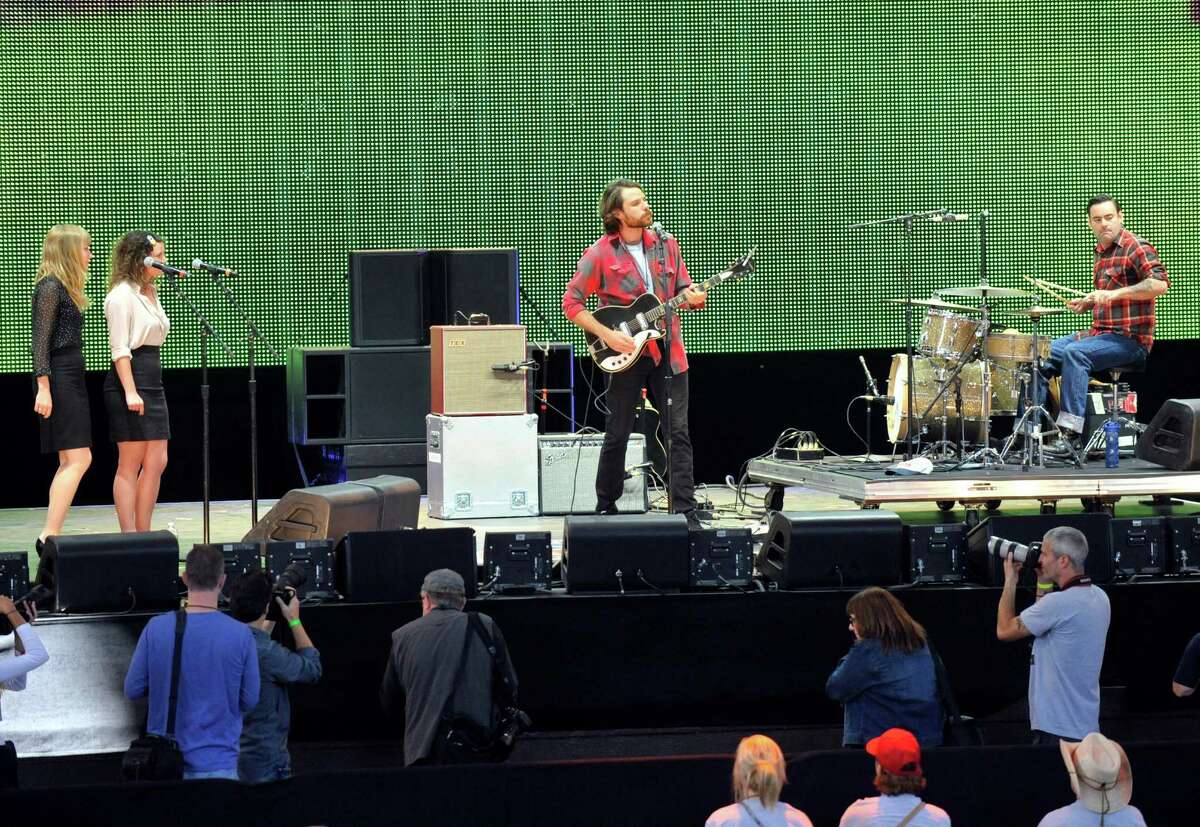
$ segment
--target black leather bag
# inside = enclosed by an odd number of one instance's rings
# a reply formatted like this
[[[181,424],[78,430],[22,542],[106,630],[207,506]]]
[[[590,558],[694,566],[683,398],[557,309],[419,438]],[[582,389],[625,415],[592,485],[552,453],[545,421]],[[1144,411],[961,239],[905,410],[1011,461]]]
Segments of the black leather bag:
[[[432,757],[436,763],[497,763],[508,759],[518,735],[530,725],[530,718],[512,703],[512,689],[500,663],[497,647],[476,613],[469,611],[467,629],[462,652],[452,689],[444,707],[438,733],[434,743]],[[460,682],[473,636],[480,638],[491,655],[493,676],[493,715],[494,727],[485,727],[465,716],[450,714],[449,710]],[[497,705],[496,696],[498,688],[504,701]]]
[[[134,781],[182,780],[184,767],[182,754],[174,737],[183,639],[187,617],[186,611],[181,609],[176,612],[176,627],[169,698],[168,717],[165,735],[147,734],[133,741],[122,759],[122,774],[125,780]]]
[[[983,733],[978,723],[973,718],[961,714],[952,690],[944,663],[931,641],[927,639],[927,644],[934,663],[937,690],[945,717],[943,732],[943,746],[982,746],[984,742]]]

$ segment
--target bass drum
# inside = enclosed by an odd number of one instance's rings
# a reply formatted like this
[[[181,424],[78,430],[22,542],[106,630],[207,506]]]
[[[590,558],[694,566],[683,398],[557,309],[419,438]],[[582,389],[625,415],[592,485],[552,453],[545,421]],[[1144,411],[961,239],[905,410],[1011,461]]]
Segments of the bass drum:
[[[928,358],[915,357],[915,381],[913,387],[914,421],[921,436],[940,440],[942,407],[944,400],[946,413],[946,438],[957,443],[960,437],[960,423],[965,422],[965,435],[968,442],[978,443],[982,436],[982,420],[990,414],[990,403],[984,400],[983,385],[983,363],[978,361],[967,363],[954,381],[961,386],[962,410],[956,408],[956,390],[953,384],[923,420],[919,418],[937,395],[940,385],[939,375],[948,376],[952,371],[948,368],[941,368]],[[887,408],[887,427],[889,440],[895,443],[908,439],[908,388],[909,376],[907,354],[901,353],[893,355],[888,382],[888,395],[896,401]]]

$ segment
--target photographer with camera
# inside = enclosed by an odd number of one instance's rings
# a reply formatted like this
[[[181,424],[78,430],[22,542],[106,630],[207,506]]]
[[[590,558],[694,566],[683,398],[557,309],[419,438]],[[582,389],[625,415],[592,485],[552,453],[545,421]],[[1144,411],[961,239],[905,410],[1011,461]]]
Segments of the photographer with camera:
[[[263,571],[256,570],[245,573],[235,580],[230,589],[230,615],[249,626],[257,652],[261,685],[258,704],[244,716],[237,771],[241,780],[255,783],[288,778],[291,774],[288,738],[290,723],[290,704],[287,687],[291,684],[316,683],[323,673],[320,656],[300,620],[300,608],[295,588],[274,589],[270,579]],[[271,639],[276,622],[267,616],[272,605],[276,606],[293,637],[297,651],[293,652]]]
[[[1099,677],[1111,614],[1109,598],[1103,590],[1093,585],[1084,572],[1088,549],[1086,537],[1078,529],[1062,526],[1047,531],[1041,544],[1022,545],[993,538],[990,549],[1004,558],[1005,581],[998,608],[996,634],[1000,641],[1016,641],[1033,635],[1033,654],[1030,670],[1028,697],[1034,744],[1055,744],[1060,740],[1079,742],[1090,732],[1099,732]],[[1021,569],[1035,556],[1038,575],[1035,603],[1017,615],[1015,608],[1016,587]]]
[[[6,690],[16,691],[25,690],[28,673],[48,662],[50,656],[30,623],[37,617],[35,604],[27,601],[23,603],[24,612],[19,611],[11,598],[0,594],[0,615],[12,626],[14,657],[0,660],[0,696]],[[0,737],[0,789],[17,787],[16,754],[14,745]]]
[[[422,616],[396,630],[392,636],[392,649],[380,690],[380,701],[386,713],[393,714],[403,702],[405,718],[404,737],[405,765],[458,763],[470,761],[503,760],[521,728],[528,725],[528,718],[516,708],[517,679],[500,629],[488,615],[463,612],[466,601],[463,577],[450,569],[438,569],[427,574],[420,589]]]

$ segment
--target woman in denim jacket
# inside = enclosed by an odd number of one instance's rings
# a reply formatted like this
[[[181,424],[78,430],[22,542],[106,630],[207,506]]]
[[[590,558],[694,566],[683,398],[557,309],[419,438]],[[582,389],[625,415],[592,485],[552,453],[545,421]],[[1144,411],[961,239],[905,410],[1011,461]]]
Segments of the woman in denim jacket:
[[[827,681],[826,694],[844,705],[843,746],[861,746],[890,728],[899,727],[913,732],[923,748],[942,744],[943,713],[937,690],[934,664],[924,629],[892,594],[882,588],[870,587],[854,595],[847,604],[850,626],[856,640]]]

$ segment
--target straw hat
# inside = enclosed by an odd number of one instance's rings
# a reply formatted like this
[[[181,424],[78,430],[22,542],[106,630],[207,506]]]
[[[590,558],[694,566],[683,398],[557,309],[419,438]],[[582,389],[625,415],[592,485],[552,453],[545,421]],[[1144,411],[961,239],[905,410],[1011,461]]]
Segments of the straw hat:
[[[1070,779],[1071,786],[1078,799],[1088,810],[1102,814],[1115,813],[1129,804],[1132,793],[1132,779],[1131,768],[1127,757],[1120,745],[1099,733],[1090,733],[1079,743],[1060,741],[1060,748]]]

